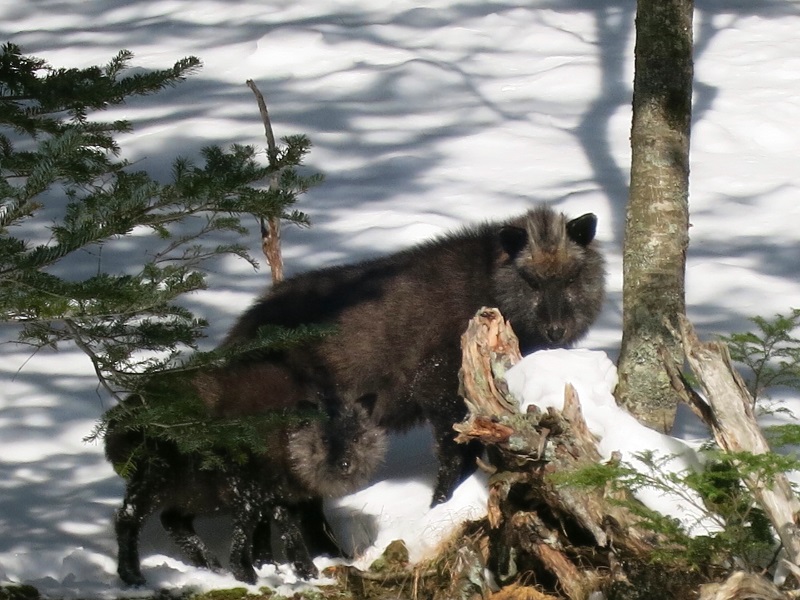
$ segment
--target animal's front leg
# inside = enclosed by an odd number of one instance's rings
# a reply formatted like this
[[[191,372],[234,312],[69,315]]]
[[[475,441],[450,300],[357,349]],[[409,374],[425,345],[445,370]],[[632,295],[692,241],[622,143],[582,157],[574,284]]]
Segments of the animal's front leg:
[[[334,557],[343,554],[330,532],[331,528],[327,521],[323,509],[323,502],[321,498],[314,498],[286,508],[295,516],[301,529],[303,539],[310,554],[314,556],[327,555]]]
[[[439,464],[437,479],[432,498],[431,506],[435,506],[449,500],[457,486],[475,470],[476,466],[475,460],[481,452],[481,445],[476,442],[462,444],[455,442],[455,433],[452,426],[465,418],[467,410],[465,403],[461,397],[456,396],[433,404],[426,411],[428,419],[433,427]]]
[[[273,563],[274,559],[271,542],[271,526],[270,522],[271,516],[266,513],[259,521],[255,529],[253,537],[253,545],[252,554],[254,567],[259,568],[263,565]]]
[[[293,566],[298,575],[305,579],[318,577],[319,573],[310,556],[302,536],[299,520],[284,506],[278,505],[273,510],[273,516],[281,531],[280,538],[284,547],[284,553]]]
[[[234,478],[230,483],[230,489],[236,491],[232,506],[233,512],[232,537],[230,559],[230,567],[232,574],[239,580],[253,585],[256,581],[256,574],[253,565],[252,553],[254,533],[260,519],[263,499],[254,487],[247,484],[239,478]]]
[[[137,586],[144,585],[146,581],[141,572],[138,546],[141,527],[144,520],[152,511],[152,504],[149,500],[150,494],[134,481],[128,485],[122,506],[115,514],[115,529],[118,545],[118,574],[124,583]]]

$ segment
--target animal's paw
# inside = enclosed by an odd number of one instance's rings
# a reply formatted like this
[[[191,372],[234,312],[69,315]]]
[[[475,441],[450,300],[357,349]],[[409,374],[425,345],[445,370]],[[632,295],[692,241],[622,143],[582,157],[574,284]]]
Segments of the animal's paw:
[[[254,549],[253,554],[253,566],[258,569],[268,564],[274,564],[274,557],[270,549]]]
[[[297,575],[303,579],[311,579],[319,577],[319,572],[316,566],[310,561],[296,561],[292,564]]]
[[[119,570],[118,572],[120,577],[124,583],[128,586],[133,587],[141,587],[146,585],[146,580],[138,570],[136,571]]]
[[[245,583],[251,584],[255,584],[257,580],[256,573],[252,566],[248,565],[241,565],[237,567],[232,566],[231,571],[236,579]]]
[[[444,491],[436,489],[433,494],[430,506],[432,508],[440,504],[447,502],[451,497],[451,491]]]
[[[208,569],[214,573],[223,573],[226,571],[225,570],[219,562],[214,562],[213,564],[209,564]]]

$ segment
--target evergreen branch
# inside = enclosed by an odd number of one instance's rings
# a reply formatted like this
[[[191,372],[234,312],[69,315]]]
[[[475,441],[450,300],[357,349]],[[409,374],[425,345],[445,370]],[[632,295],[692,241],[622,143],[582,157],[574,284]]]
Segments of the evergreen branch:
[[[174,423],[169,423],[169,424],[153,422],[149,423],[150,426],[155,427],[166,430],[169,429],[175,429],[195,426],[204,425],[206,424],[206,421],[197,420],[195,421],[189,421]]]
[[[283,139],[283,146],[270,142],[266,167],[255,147],[234,144],[227,149],[211,146],[201,150],[202,165],[180,158],[173,162],[173,180],[164,185],[120,159],[115,134],[132,130],[129,121],[101,122],[94,113],[136,95],[145,95],[175,84],[201,65],[193,56],[175,63],[171,69],[135,74],[127,69],[133,54],[123,49],[105,65],[79,69],[55,69],[42,60],[23,56],[18,47],[8,43],[0,51],[0,300],[0,319],[22,324],[18,342],[38,349],[72,342],[89,358],[101,387],[124,406],[123,391],[141,399],[121,412],[109,411],[94,430],[97,436],[117,417],[121,428],[172,441],[181,452],[200,452],[205,462],[221,461],[219,449],[236,459],[244,448],[255,448],[265,440],[259,419],[214,423],[204,420],[208,412],[189,380],[192,371],[206,366],[217,368],[247,352],[275,352],[323,333],[315,328],[270,331],[244,348],[228,348],[217,353],[194,352],[187,360],[182,352],[195,348],[207,323],[174,302],[184,294],[206,287],[203,270],[208,260],[231,253],[257,265],[238,241],[213,244],[206,241],[210,232],[244,233],[243,215],[308,224],[307,216],[292,208],[299,195],[321,180],[317,175],[301,175],[296,171],[311,145],[303,135]],[[128,275],[97,274],[80,281],[64,279],[53,269],[78,250],[99,247],[140,230],[149,236],[123,268]],[[52,237],[46,243],[33,243],[29,238],[6,235],[8,228],[29,221],[28,229],[49,227]],[[64,215],[53,224],[36,222],[43,205],[64,208]],[[24,138],[24,150],[15,149],[18,138]],[[261,189],[269,177],[274,185]]]

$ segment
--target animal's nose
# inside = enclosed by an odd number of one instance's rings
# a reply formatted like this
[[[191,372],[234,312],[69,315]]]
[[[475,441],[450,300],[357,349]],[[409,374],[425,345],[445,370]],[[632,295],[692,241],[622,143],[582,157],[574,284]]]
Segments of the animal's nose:
[[[565,333],[565,329],[563,326],[553,325],[548,327],[546,333],[549,340],[554,343],[557,343],[563,340]]]
[[[339,465],[340,471],[344,473],[348,473],[349,472],[351,467],[351,463],[350,460],[344,459],[340,461]]]

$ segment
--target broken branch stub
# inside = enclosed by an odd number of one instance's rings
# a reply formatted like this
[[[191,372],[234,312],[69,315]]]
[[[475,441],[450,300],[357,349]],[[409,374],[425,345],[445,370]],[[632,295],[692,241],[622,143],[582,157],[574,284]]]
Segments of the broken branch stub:
[[[460,373],[460,386],[459,393],[466,399],[471,415],[486,415],[513,414],[518,412],[518,403],[509,393],[504,378],[506,371],[521,360],[518,340],[511,327],[496,308],[483,307],[470,322],[461,339],[462,351],[462,367]]]
[[[282,253],[281,249],[280,216],[273,216],[266,221],[261,217],[260,222],[260,230],[262,241],[262,250],[270,267],[273,284],[284,280]],[[255,95],[264,126],[267,140],[267,155],[270,166],[276,167],[278,156],[278,151],[265,99],[253,80],[249,78],[245,83]],[[277,169],[270,179],[269,185],[271,190],[277,188]]]

